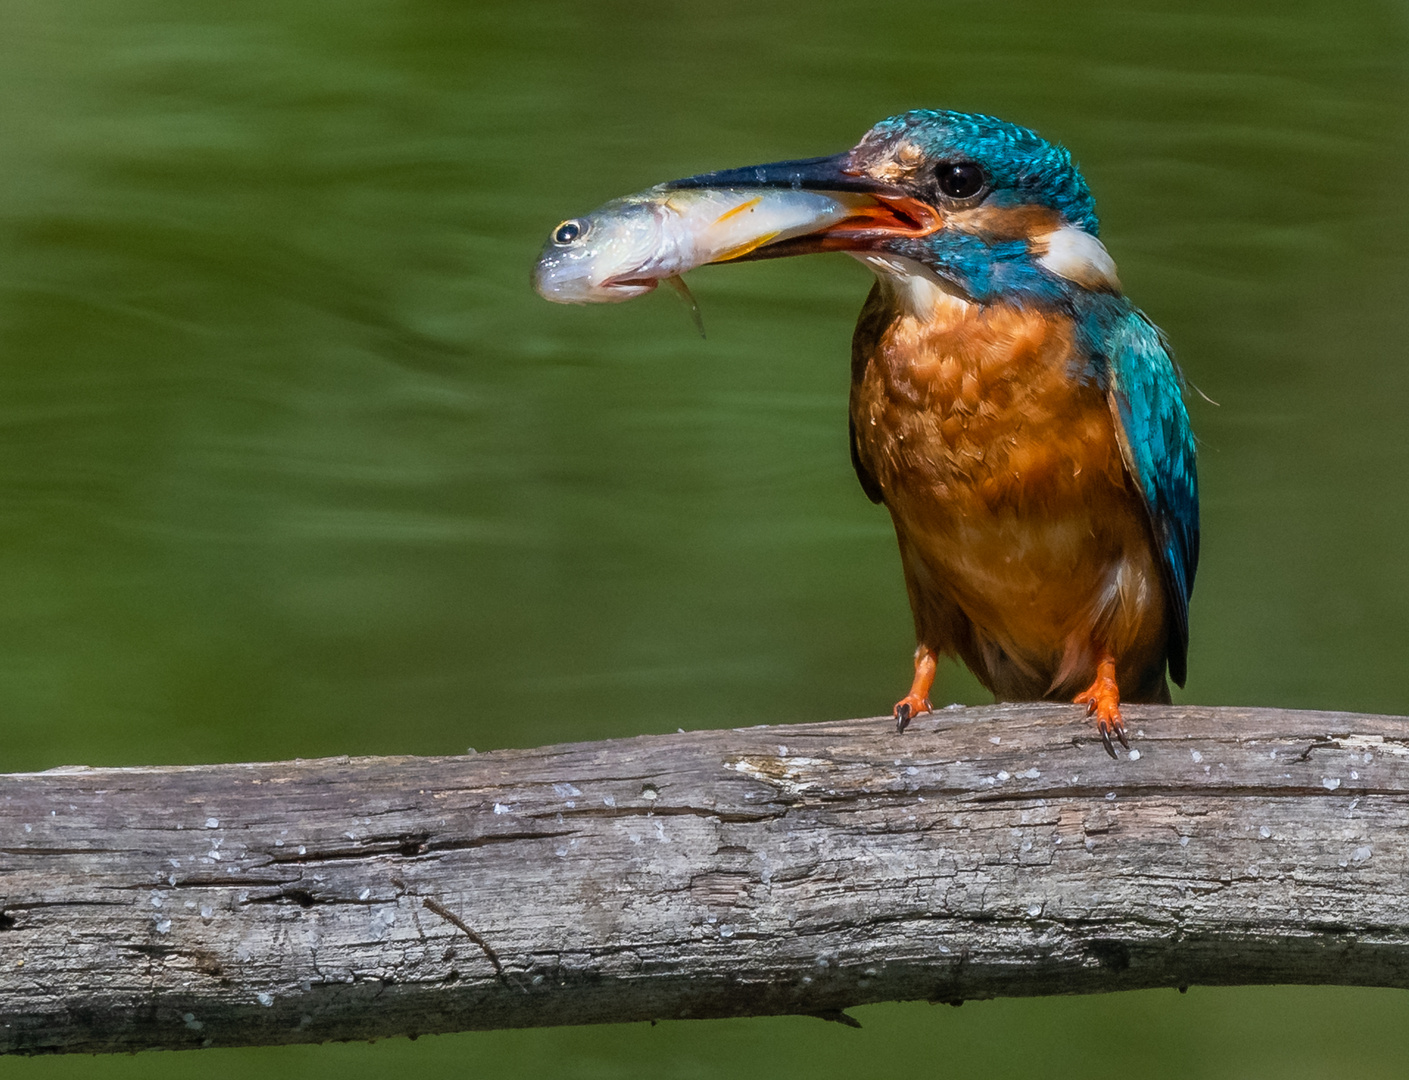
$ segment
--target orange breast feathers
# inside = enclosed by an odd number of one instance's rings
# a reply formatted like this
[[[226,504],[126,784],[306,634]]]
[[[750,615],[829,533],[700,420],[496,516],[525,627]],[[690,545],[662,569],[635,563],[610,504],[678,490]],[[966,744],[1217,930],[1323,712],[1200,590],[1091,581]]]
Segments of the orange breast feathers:
[[[878,287],[863,312],[854,343],[851,409],[857,466],[873,480],[895,522],[920,644],[962,658],[1000,698],[1068,697],[1089,682],[1101,649],[1140,665],[1164,654],[1164,597],[1144,507],[1124,465],[1107,396],[1099,386],[1079,381],[1074,329],[1067,318],[1000,305],[978,306],[952,297],[917,316]]]

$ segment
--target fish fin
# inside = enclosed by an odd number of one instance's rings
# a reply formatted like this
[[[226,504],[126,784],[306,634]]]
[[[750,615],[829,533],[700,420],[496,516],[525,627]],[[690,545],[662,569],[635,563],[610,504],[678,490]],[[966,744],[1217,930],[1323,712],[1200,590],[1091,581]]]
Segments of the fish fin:
[[[716,219],[715,224],[717,225],[730,218],[749,211],[762,202],[762,196],[760,196],[742,203],[725,212]]]
[[[705,329],[699,305],[682,276],[676,275],[664,279],[666,283],[682,298],[689,308],[695,326],[701,338],[706,338]]]
[[[721,263],[741,258],[776,239],[780,234],[775,231],[752,239],[736,247],[719,254],[710,260],[711,264]]]

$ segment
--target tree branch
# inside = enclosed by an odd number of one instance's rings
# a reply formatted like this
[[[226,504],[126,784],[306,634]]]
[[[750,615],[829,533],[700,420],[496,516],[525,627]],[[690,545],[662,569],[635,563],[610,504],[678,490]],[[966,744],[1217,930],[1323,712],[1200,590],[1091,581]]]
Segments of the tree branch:
[[[1130,707],[1134,753],[1112,762],[1075,706],[1017,705],[935,712],[899,736],[885,719],[700,732],[447,758],[374,758],[169,768],[69,769],[0,778],[0,1050],[25,1053],[268,1044],[554,1024],[793,1013],[840,1019],[844,1008],[874,1001],[1092,992],[1144,987],[1281,982],[1409,986],[1409,725],[1404,718],[1257,709]]]

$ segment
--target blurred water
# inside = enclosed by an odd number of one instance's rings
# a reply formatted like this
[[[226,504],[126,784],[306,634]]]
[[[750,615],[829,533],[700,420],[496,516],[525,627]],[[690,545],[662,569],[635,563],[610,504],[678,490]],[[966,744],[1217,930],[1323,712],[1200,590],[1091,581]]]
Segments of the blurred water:
[[[1026,123],[1072,147],[1091,181],[1126,288],[1168,332],[1191,379],[1219,406],[1197,399],[1205,527],[1186,700],[1409,712],[1408,377],[1405,364],[1409,37],[1398,7],[1342,5],[821,3],[799,16],[743,3],[458,4],[442,0],[291,0],[220,7],[161,0],[0,0],[0,610],[0,769],[387,752],[424,753],[884,711],[909,678],[910,623],[888,521],[856,488],[846,451],[847,348],[868,275],[845,256],[706,269],[693,276],[710,334],[700,341],[674,296],[600,309],[557,309],[531,295],[526,276],[547,228],[610,197],[704,169],[842,150],[879,117],[917,105],[980,109]],[[958,1075],[1388,1075],[1400,1073],[1407,1005],[1397,992],[1198,991],[1170,995],[863,1010],[863,1033],[789,1020],[461,1036],[363,1046],[0,1064],[4,1075],[372,1075],[415,1066],[465,1075],[608,1076],[858,1075],[944,1063]],[[971,677],[950,667],[935,687],[939,700],[985,701]],[[1275,1036],[1247,1042],[1240,1023]]]

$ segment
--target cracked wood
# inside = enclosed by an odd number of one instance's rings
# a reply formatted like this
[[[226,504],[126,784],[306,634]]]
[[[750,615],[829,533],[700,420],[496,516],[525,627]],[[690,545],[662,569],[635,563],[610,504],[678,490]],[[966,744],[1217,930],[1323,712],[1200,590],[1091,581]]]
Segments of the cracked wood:
[[[710,731],[444,758],[375,758],[165,768],[63,769],[0,779],[0,1046],[21,1053],[288,1043],[531,1025],[790,1013],[831,1017],[862,1002],[1088,992],[1177,985],[1291,982],[1409,986],[1409,723],[1404,718],[1237,708],[1130,707],[1134,754],[1110,761],[1077,707],[1016,705],[934,712],[898,736],[886,719]]]

